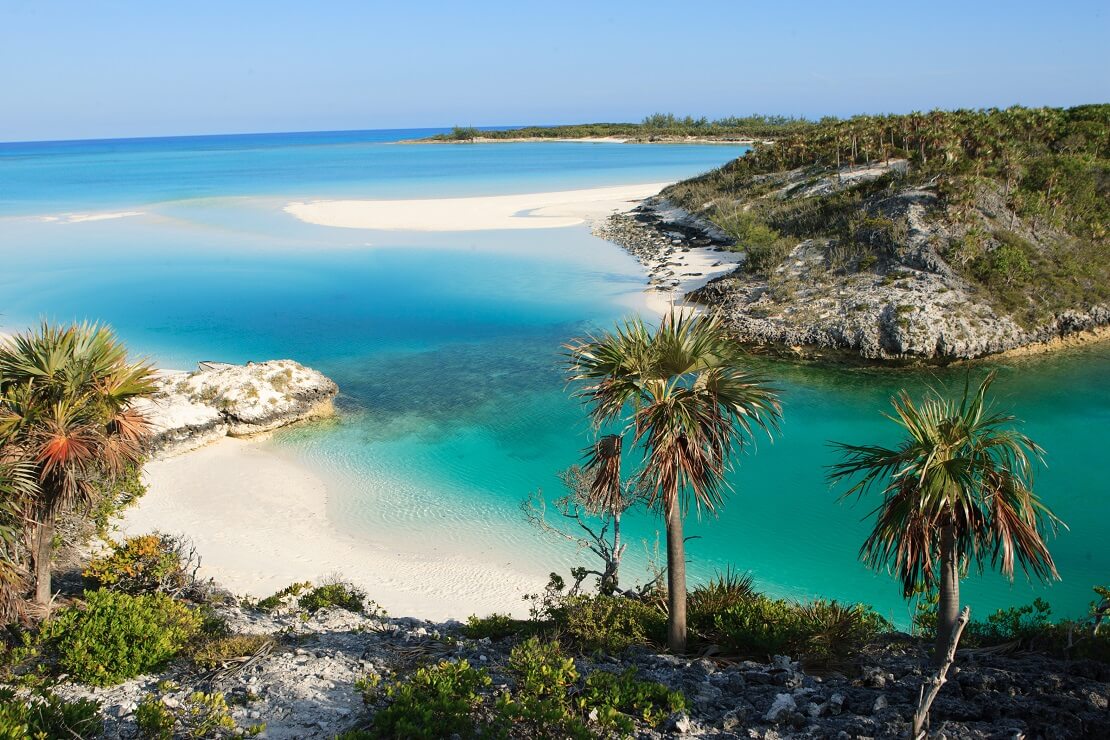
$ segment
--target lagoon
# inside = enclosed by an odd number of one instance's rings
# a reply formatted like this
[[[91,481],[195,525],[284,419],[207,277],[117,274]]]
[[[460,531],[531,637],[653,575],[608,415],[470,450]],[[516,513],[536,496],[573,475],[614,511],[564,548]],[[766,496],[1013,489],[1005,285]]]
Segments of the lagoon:
[[[576,555],[526,526],[518,503],[536,488],[557,497],[556,471],[578,462],[589,435],[585,415],[563,387],[560,344],[643,307],[644,273],[630,256],[579,227],[525,231],[416,233],[337,229],[303,223],[281,210],[291,200],[318,198],[401,198],[507,194],[675,180],[721,164],[742,151],[739,147],[586,143],[408,146],[393,141],[432,132],[389,131],[0,145],[0,327],[21,327],[38,319],[98,319],[111,323],[131,347],[166,367],[187,368],[207,358],[234,362],[288,356],[332,376],[342,389],[338,422],[291,429],[265,443],[328,480],[330,522],[348,536],[484,557],[535,575],[568,567]],[[896,388],[962,382],[967,369],[899,370],[823,367],[754,357],[752,363],[782,390],[785,419],[781,435],[742,455],[730,479],[734,489],[719,517],[691,521],[691,574],[703,578],[728,565],[751,571],[760,587],[777,595],[871,602],[901,625],[909,613],[893,578],[867,571],[856,559],[870,506],[841,504],[823,480],[823,466],[833,460],[827,441],[889,442],[894,428],[880,416]],[[1042,496],[1071,528],[1049,542],[1064,580],[1046,589],[990,574],[970,581],[964,593],[976,614],[1045,596],[1060,615],[1079,615],[1110,571],[1110,499],[1105,495],[1110,465],[1103,450],[1110,413],[1110,348],[1106,344],[973,367],[973,376],[998,366],[997,397],[1048,452],[1048,465],[1036,478]],[[630,516],[631,581],[643,576],[660,522],[648,512]]]

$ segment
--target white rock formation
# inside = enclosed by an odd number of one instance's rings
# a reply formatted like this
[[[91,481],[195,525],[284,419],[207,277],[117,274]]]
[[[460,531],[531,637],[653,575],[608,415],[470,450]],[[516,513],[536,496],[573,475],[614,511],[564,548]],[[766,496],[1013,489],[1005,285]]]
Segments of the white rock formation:
[[[154,429],[149,451],[156,457],[167,457],[197,448],[224,436],[247,436],[267,432],[297,421],[333,413],[332,400],[339,390],[336,384],[324,375],[289,359],[242,365],[204,363],[194,372],[164,372],[159,378],[157,391],[149,398],[136,403],[135,408],[146,415]]]

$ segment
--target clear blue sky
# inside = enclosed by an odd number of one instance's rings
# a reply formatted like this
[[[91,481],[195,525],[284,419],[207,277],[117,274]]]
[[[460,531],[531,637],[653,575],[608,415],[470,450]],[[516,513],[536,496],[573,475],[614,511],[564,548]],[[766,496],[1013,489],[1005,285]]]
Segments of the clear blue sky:
[[[938,1],[705,2],[596,0],[592,2],[357,2],[349,0],[188,0],[0,0],[0,141],[205,133],[637,120],[654,111],[716,116],[762,112],[811,116],[958,107],[1073,104],[1110,101],[1110,1]]]

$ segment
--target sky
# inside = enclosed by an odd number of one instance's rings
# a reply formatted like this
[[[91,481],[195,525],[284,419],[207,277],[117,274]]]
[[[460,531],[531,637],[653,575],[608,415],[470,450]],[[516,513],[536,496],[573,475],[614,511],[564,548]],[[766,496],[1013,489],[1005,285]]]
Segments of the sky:
[[[101,138],[219,133],[636,121],[655,111],[713,117],[766,113],[813,117],[964,107],[1067,105],[1110,101],[1110,1],[1048,2],[982,0],[909,2],[839,0],[818,2],[597,0],[593,2],[382,2],[343,0],[236,0],[172,2],[105,0],[0,0],[0,141]]]

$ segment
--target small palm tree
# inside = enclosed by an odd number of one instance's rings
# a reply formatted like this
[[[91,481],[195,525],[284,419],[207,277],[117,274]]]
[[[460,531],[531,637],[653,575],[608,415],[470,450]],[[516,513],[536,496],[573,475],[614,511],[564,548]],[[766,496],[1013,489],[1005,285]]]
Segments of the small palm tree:
[[[1027,573],[1045,581],[1059,576],[1043,538],[1046,528],[1054,531],[1059,521],[1033,492],[1030,460],[1041,462],[1043,451],[1030,439],[1011,428],[1015,417],[990,411],[985,398],[995,376],[992,371],[973,394],[967,386],[958,404],[933,391],[917,405],[904,390],[891,400],[896,414],[887,416],[901,427],[906,436],[896,448],[833,443],[842,453],[842,461],[830,467],[831,482],[859,478],[844,495],[862,495],[878,487],[881,498],[872,532],[861,548],[861,558],[873,569],[893,568],[901,581],[907,599],[921,586],[940,589],[935,658],[943,659],[959,613],[959,577],[961,559],[982,569],[989,552],[991,564],[1012,580],[1015,562]]]
[[[734,448],[744,444],[758,427],[771,434],[782,414],[776,392],[759,379],[741,369],[746,357],[737,343],[730,339],[717,315],[692,316],[672,310],[654,331],[638,318],[627,320],[611,332],[568,343],[569,380],[586,384],[578,394],[585,399],[596,428],[615,422],[624,424],[618,434],[605,437],[591,451],[586,468],[596,473],[591,493],[600,503],[613,500],[620,490],[621,438],[631,430],[634,444],[642,445],[643,458],[638,477],[648,495],[649,505],[658,505],[664,513],[667,542],[668,586],[668,645],[674,653],[686,652],[686,591],[683,519],[691,495],[698,506],[713,512],[723,502],[724,476]]]
[[[129,361],[124,347],[107,327],[87,324],[58,327],[44,324],[36,331],[20,334],[0,344],[0,448],[5,459],[19,459],[31,466],[35,487],[28,501],[28,517],[33,523],[33,552],[36,604],[47,605],[51,598],[51,559],[56,516],[74,504],[91,499],[140,462],[147,425],[143,416],[129,407],[136,398],[152,391],[152,369],[147,363]]]

